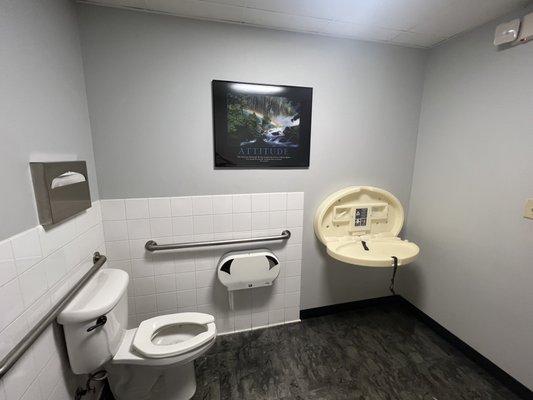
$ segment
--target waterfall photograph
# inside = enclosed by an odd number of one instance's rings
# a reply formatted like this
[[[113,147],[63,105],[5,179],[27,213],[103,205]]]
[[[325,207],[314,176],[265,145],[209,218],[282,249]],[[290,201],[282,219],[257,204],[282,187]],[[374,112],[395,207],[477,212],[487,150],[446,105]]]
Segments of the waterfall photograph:
[[[213,81],[213,95],[215,142],[215,167],[257,167],[261,168],[280,167],[308,167],[309,157],[312,88],[255,84],[223,81]]]

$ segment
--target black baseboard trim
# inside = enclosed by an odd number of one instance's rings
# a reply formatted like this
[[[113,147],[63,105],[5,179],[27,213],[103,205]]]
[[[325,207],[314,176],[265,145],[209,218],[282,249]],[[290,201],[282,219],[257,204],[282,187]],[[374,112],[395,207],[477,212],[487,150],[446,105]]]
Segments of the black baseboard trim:
[[[533,391],[521,383],[459,338],[400,295],[396,295],[332,305],[304,310],[300,310],[300,319],[304,319],[322,316],[369,307],[396,304],[401,305],[406,311],[410,313],[458,350],[496,379],[504,386],[521,398],[525,400],[533,400]]]
[[[389,304],[397,303],[400,301],[398,296],[387,296],[383,297],[367,299],[345,303],[331,305],[308,309],[300,311],[300,319],[304,319],[323,316],[358,309]]]

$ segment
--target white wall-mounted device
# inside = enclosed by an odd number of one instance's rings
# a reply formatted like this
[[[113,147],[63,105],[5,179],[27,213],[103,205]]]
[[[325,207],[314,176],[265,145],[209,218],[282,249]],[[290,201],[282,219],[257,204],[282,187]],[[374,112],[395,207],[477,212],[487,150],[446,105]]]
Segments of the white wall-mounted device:
[[[222,256],[217,266],[218,276],[221,283],[228,288],[229,296],[229,300],[230,308],[233,309],[233,291],[273,285],[273,281],[278,277],[280,270],[279,260],[273,252],[267,249],[258,249],[256,250],[229,252]]]
[[[522,19],[518,18],[508,22],[503,23],[497,26],[495,31],[494,46],[509,45],[513,46],[527,42],[533,39],[533,12],[524,16]]]
[[[514,42],[518,37],[521,22],[518,18],[511,21],[498,25],[495,32],[494,45],[497,46],[505,44]]]

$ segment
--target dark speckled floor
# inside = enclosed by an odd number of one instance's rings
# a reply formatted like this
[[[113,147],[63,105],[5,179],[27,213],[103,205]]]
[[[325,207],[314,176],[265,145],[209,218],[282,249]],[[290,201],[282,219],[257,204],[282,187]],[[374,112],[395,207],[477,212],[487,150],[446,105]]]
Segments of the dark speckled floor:
[[[309,400],[322,399],[409,400],[413,399],[428,400],[514,400],[518,398],[414,317],[400,306],[390,305],[362,309],[324,317],[308,319],[300,323],[219,337],[211,350],[196,362],[197,390],[194,399],[214,400],[223,399],[304,399]]]

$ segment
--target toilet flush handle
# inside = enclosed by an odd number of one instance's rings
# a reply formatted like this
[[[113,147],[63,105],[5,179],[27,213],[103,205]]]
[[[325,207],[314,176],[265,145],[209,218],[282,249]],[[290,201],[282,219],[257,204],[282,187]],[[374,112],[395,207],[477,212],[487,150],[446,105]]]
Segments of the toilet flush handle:
[[[98,317],[95,324],[87,329],[87,332],[90,332],[99,327],[105,325],[106,321],[107,323],[107,318],[105,315],[101,315],[103,316]]]

